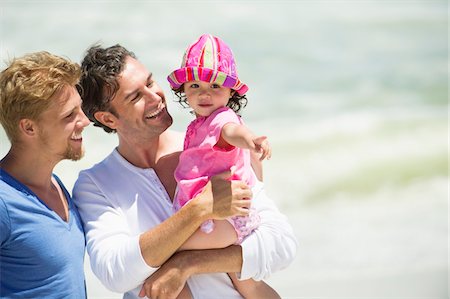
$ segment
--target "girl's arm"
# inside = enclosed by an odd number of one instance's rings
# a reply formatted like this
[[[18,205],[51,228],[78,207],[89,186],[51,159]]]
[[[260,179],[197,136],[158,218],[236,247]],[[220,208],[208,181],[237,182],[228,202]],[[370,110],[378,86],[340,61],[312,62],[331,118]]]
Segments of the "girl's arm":
[[[246,126],[234,123],[228,123],[223,126],[220,138],[216,146],[226,149],[233,146],[245,149],[249,149],[254,152],[261,153],[260,160],[266,159],[264,158],[270,159],[271,155],[271,148],[268,141],[266,136],[255,136]]]

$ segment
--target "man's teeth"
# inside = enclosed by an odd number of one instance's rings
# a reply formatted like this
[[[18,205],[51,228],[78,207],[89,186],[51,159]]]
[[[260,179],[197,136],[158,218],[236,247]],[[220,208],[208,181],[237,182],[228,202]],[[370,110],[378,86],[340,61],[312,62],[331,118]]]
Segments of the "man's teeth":
[[[72,140],[78,140],[82,139],[82,134],[80,133],[74,133],[71,137]]]
[[[146,118],[153,118],[155,117],[163,111],[165,107],[165,104],[161,104],[159,108],[155,111],[147,115]]]

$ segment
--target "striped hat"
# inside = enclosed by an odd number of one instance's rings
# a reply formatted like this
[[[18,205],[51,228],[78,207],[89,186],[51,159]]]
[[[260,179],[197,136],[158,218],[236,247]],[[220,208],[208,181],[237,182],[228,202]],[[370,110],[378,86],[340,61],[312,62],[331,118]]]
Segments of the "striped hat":
[[[183,57],[181,67],[173,72],[167,77],[172,89],[177,89],[184,83],[190,81],[202,81],[212,83],[216,83],[222,86],[231,88],[241,95],[247,93],[248,87],[238,79],[235,61],[231,49],[219,38],[208,34],[204,34],[196,41],[188,47]]]

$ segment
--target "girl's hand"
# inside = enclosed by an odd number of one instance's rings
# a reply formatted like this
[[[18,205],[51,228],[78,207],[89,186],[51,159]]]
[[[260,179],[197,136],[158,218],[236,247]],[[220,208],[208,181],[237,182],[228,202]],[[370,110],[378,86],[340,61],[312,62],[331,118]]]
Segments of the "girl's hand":
[[[253,139],[254,147],[255,145],[255,150],[257,153],[261,153],[260,161],[264,160],[265,158],[268,160],[271,158],[272,150],[270,145],[267,139],[267,136],[261,136]]]

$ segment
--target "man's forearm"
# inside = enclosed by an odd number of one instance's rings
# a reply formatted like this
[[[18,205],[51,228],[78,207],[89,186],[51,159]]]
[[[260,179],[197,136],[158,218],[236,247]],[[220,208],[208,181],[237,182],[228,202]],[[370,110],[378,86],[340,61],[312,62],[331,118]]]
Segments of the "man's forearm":
[[[139,241],[142,255],[146,263],[150,266],[155,267],[159,267],[191,236],[203,221],[206,214],[206,211],[199,205],[194,202],[183,207],[175,214],[157,226],[141,235]]]
[[[234,245],[221,249],[192,250],[188,251],[182,251],[173,256],[168,262],[177,263],[184,273],[189,277],[196,274],[211,273],[216,273],[239,272],[241,271],[243,259],[242,258],[242,250],[240,245]]]
[[[207,273],[221,273],[226,272],[230,273],[239,272],[242,266],[242,257],[241,246],[233,245],[226,248],[220,249],[193,250],[181,251],[176,253],[169,259],[154,273],[146,280],[140,292],[140,297],[146,296],[149,297],[158,297],[159,294],[163,294],[167,297],[174,298],[179,294],[186,282],[192,275]]]

